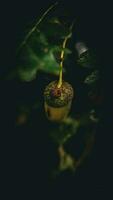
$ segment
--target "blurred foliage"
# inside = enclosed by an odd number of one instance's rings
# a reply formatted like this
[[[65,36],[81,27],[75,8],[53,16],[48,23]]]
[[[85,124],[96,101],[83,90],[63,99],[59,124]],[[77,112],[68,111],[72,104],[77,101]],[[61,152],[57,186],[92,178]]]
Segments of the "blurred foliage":
[[[85,78],[84,83],[89,85],[94,84],[99,80],[99,72],[100,71],[96,70],[94,71],[89,75]]]
[[[65,151],[63,146],[59,146],[59,150],[58,148],[60,160],[58,168],[58,172],[56,173],[69,169],[73,171],[75,171],[75,165],[76,161],[75,163],[75,158],[74,158],[69,154]]]
[[[39,71],[52,74],[54,75],[58,75],[59,73],[60,54],[62,49],[62,44],[63,40],[68,33],[69,35],[69,28],[68,26],[61,23],[60,23],[59,19],[55,18],[53,18],[46,20],[42,21],[39,27],[34,31],[33,32],[25,43],[21,47],[19,50],[17,57],[18,62],[17,63],[17,71],[19,78],[23,81],[31,81],[36,78],[37,75]],[[67,55],[71,53],[70,49],[66,48],[65,51],[65,60],[67,56]]]
[[[88,69],[92,68],[90,69],[97,67],[97,64],[96,57],[95,53],[90,50],[87,51],[81,54],[77,62],[78,62],[78,63],[81,67],[90,68]]]
[[[78,121],[73,118],[69,117],[67,118],[55,128],[54,127],[52,131],[51,129],[50,135],[57,144],[62,145],[68,141],[66,140],[69,140],[72,136],[76,134],[79,126],[79,121]]]

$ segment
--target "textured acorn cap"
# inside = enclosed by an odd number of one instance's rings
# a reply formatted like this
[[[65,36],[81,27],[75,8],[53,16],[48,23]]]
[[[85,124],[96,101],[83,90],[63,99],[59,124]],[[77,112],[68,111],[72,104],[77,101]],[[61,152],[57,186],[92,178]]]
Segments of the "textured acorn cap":
[[[52,81],[54,82],[49,83],[45,89],[44,94],[44,98],[47,104],[53,107],[62,107],[66,105],[72,100],[73,96],[73,89],[71,85],[67,82],[63,81],[63,82],[60,88],[57,87],[58,83],[57,81]]]

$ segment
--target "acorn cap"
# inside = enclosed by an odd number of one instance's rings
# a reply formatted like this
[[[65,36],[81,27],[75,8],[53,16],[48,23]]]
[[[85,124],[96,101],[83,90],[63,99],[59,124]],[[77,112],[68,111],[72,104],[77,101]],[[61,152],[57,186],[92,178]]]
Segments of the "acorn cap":
[[[44,98],[48,105],[52,106],[53,107],[62,107],[66,105],[72,100],[73,96],[73,89],[71,85],[67,82],[64,82],[64,80],[60,88],[56,87],[58,86],[58,81],[54,81],[52,82],[48,85],[47,86],[45,89],[44,94]]]
[[[88,47],[84,44],[86,43],[81,42],[77,42],[75,45],[75,47],[80,57],[83,53],[84,53],[88,51]]]

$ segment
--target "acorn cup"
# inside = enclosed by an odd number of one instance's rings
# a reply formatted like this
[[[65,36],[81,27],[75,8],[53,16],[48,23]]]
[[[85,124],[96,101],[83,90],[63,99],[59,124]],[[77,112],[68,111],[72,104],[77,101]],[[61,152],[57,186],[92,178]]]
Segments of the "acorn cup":
[[[78,56],[81,57],[84,53],[88,52],[88,47],[84,44],[86,43],[81,42],[77,42],[75,46],[76,49],[78,53]]]
[[[74,94],[72,86],[67,82],[63,81],[61,86],[62,87],[58,88],[58,81],[54,81],[50,83],[49,84],[45,89],[44,94],[44,102],[45,112],[48,119],[48,120],[52,121],[59,122],[65,119],[68,115],[70,110],[73,97],[73,93]]]

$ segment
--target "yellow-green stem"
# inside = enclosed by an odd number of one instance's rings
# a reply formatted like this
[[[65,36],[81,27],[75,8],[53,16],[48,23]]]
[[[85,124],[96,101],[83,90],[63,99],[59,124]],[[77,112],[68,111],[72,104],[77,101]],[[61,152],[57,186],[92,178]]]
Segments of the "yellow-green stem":
[[[70,34],[66,36],[64,40],[62,49],[60,58],[61,60],[60,64],[60,68],[59,79],[57,87],[60,88],[62,85],[62,79],[63,69],[61,68],[63,68],[64,54],[65,49],[67,41],[71,36],[71,33],[68,33]]]

